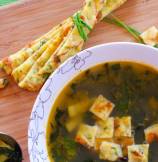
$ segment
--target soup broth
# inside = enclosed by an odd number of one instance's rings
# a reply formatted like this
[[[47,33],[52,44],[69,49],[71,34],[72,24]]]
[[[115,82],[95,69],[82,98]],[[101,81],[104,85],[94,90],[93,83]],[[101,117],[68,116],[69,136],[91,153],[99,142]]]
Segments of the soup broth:
[[[97,96],[102,95],[115,104],[114,110],[110,116],[117,117],[127,116],[131,116],[132,120],[132,125],[134,133],[135,143],[140,144],[144,143],[145,139],[144,134],[144,129],[158,122],[158,72],[154,69],[148,66],[137,63],[129,62],[112,62],[98,65],[83,72],[75,78],[66,86],[58,97],[56,101],[53,106],[51,114],[49,120],[47,130],[47,145],[51,161],[60,162],[107,162],[109,161],[99,159],[98,153],[79,144],[74,141],[77,130],[77,126],[83,123],[91,125],[95,125],[95,119],[94,114],[88,111]],[[158,162],[158,142],[154,141],[150,146],[149,153],[149,162]],[[124,162],[128,161],[128,158],[122,158],[116,162]]]

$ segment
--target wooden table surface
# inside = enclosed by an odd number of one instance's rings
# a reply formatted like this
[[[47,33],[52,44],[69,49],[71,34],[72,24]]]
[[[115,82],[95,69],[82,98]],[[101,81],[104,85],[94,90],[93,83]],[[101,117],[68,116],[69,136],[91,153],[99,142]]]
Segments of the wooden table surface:
[[[60,22],[64,19],[71,15],[76,11],[82,6],[83,0],[42,0],[25,0],[7,7],[0,7],[0,58],[2,58],[17,51],[18,49],[22,48],[25,44],[41,35],[46,32],[52,27]],[[0,131],[7,133],[17,139],[23,149],[24,161],[29,162],[29,159],[27,151],[27,136],[28,122],[32,107],[38,92],[34,93],[23,90],[18,87],[10,77],[10,84],[5,90],[0,90]],[[128,2],[118,10],[114,14],[116,15],[129,24],[137,28],[138,30],[143,31],[150,26],[155,25],[158,27],[158,0],[128,0]],[[115,26],[103,22],[99,23],[91,34],[89,39],[84,48],[88,47],[103,43],[117,41],[133,41],[129,34],[123,30]],[[0,71],[0,76],[6,76],[4,72]]]

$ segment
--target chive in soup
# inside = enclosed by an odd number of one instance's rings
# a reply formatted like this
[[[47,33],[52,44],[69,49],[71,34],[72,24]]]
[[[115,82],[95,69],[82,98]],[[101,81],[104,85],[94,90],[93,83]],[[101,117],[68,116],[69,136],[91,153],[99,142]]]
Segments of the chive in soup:
[[[139,158],[146,159],[142,162],[150,161],[148,162],[157,162],[158,146],[158,89],[157,91],[158,83],[158,71],[146,65],[130,62],[112,62],[110,63],[100,64],[81,73],[69,83],[62,91],[53,105],[51,114],[49,118],[47,129],[47,146],[50,160],[57,162],[109,162],[113,161],[120,162],[132,161],[135,157],[135,161]]]

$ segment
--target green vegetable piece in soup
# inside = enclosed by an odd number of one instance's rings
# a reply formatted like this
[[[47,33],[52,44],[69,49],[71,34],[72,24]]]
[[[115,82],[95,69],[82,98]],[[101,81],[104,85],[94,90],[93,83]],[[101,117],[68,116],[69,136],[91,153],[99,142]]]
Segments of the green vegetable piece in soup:
[[[53,144],[53,148],[54,152],[53,153],[53,157],[55,160],[55,162],[68,162],[73,159],[76,155],[77,147],[76,142],[75,144],[74,140],[70,139],[71,138],[64,136],[66,137],[58,136],[54,143]]]

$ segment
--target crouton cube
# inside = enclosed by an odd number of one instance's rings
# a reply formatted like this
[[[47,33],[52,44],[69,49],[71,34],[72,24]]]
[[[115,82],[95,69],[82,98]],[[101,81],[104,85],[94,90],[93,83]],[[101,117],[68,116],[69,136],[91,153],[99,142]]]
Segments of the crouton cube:
[[[128,146],[128,154],[129,162],[148,162],[148,157],[149,145],[147,144],[143,144],[141,145],[136,145]]]
[[[147,128],[146,128],[144,132],[145,132],[145,136],[146,142],[150,144],[151,143],[154,141],[158,141],[158,124],[155,124],[151,126]]]
[[[97,96],[99,97],[94,101],[94,103],[90,109],[90,113],[91,111],[94,115],[103,120],[106,120],[108,118],[112,111],[114,107],[114,104],[107,99],[105,98],[101,95]]]
[[[128,155],[128,146],[136,144],[135,143],[134,137],[115,137],[114,139],[114,143],[120,144],[122,148],[123,151],[123,155],[126,156]]]
[[[115,129],[114,133],[115,137],[131,137],[132,135],[132,130],[131,121],[131,117],[122,117],[120,118],[116,117],[114,121],[114,125]]]
[[[113,138],[96,138],[95,141],[95,150],[98,151],[99,150],[102,143],[105,142],[113,142],[114,141]]]
[[[114,134],[114,119],[112,116],[111,118],[107,118],[107,120],[102,121],[104,120],[98,120],[96,123],[96,124],[98,127],[98,129],[96,137],[99,138],[113,138]]]
[[[76,142],[80,143],[80,144],[85,146],[89,148],[93,148],[95,145],[95,139],[97,131],[97,126],[90,126],[85,124],[81,124],[78,131],[76,136],[75,139]]]
[[[148,44],[149,45],[153,46],[157,44],[158,44],[158,29],[154,26],[151,27],[141,34],[141,38],[143,39],[144,43]]]
[[[122,150],[120,145],[109,142],[103,142],[100,147],[100,151],[99,155],[100,159],[104,160],[115,161],[122,157],[123,156],[122,154]]]

